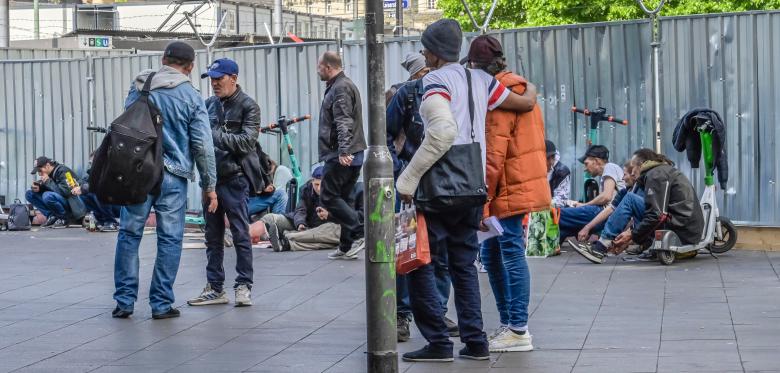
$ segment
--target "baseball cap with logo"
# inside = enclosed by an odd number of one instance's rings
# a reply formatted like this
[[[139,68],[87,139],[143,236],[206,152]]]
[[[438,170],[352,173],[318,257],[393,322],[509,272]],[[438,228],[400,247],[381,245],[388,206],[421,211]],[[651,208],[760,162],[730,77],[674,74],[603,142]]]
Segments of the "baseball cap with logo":
[[[230,59],[226,58],[222,58],[214,61],[209,67],[207,71],[201,75],[201,78],[206,78],[208,77],[218,79],[226,75],[238,75],[239,70],[238,66],[236,62]]]
[[[34,162],[34,166],[31,172],[32,176],[38,173],[40,169],[41,168],[47,164],[54,162],[49,158],[45,156],[39,156]]]

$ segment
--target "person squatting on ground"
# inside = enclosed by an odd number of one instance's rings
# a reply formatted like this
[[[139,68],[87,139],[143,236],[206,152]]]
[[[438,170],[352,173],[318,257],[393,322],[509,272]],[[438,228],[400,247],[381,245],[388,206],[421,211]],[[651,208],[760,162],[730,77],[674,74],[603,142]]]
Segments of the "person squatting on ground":
[[[486,180],[488,201],[483,211],[483,219],[493,216],[498,218],[504,231],[501,236],[489,239],[482,243],[480,258],[487,272],[500,316],[500,327],[488,338],[490,352],[506,352],[529,351],[533,349],[531,336],[528,330],[528,309],[530,294],[530,274],[525,255],[525,243],[523,219],[527,213],[550,209],[550,194],[547,173],[545,134],[541,109],[537,103],[531,112],[521,113],[500,109],[489,112],[486,119]],[[504,55],[499,41],[491,36],[483,35],[472,40],[467,59],[472,68],[481,70],[492,76],[501,84],[519,95],[525,94],[527,82],[524,78],[507,70]]]
[[[82,200],[88,212],[92,212],[96,222],[96,227],[99,232],[116,232],[118,229],[118,222],[117,220],[121,213],[121,206],[107,204],[100,202],[96,194],[90,192],[89,176],[94,154],[90,155],[89,165],[84,177],[80,180],[79,185],[72,189],[71,192]]]
[[[86,209],[81,199],[71,191],[75,186],[75,174],[70,168],[44,156],[40,156],[35,160],[31,175],[39,175],[39,179],[33,182],[30,189],[26,193],[26,200],[42,213],[47,219],[41,228],[67,228],[71,222],[80,222],[86,214]]]
[[[251,289],[253,281],[253,259],[251,239],[249,232],[250,219],[247,204],[251,186],[243,159],[255,151],[259,132],[261,113],[258,104],[242,90],[238,82],[239,66],[232,60],[225,58],[214,61],[201,78],[209,78],[214,95],[206,101],[215,153],[217,176],[216,190],[218,198],[217,211],[209,212],[204,204],[206,226],[207,284],[199,296],[188,300],[190,306],[218,304],[227,304],[229,300],[223,288],[225,273],[223,265],[224,253],[225,217],[228,221],[236,253],[235,306],[252,306]]]
[[[322,205],[320,196],[323,173],[323,167],[319,166],[313,170],[310,180],[301,187],[300,200],[294,212],[283,215],[272,213],[262,217],[270,243],[274,252],[287,251],[304,251],[326,249],[332,249],[340,244],[340,225],[328,221],[329,213]]]
[[[549,140],[545,140],[546,151],[547,177],[552,197],[552,205],[557,208],[565,207],[570,198],[571,182],[571,173],[569,168],[560,161],[561,157],[559,152],[553,142]]]
[[[424,94],[420,110],[425,127],[424,140],[409,164],[397,179],[397,190],[402,200],[410,202],[422,177],[452,146],[477,142],[481,145],[482,167],[485,163],[485,114],[498,107],[523,112],[532,110],[535,103],[535,92],[529,88],[527,97],[512,93],[482,70],[467,70],[457,64],[461,48],[462,32],[457,22],[451,19],[444,19],[431,24],[422,34],[423,52],[427,64],[433,71],[423,78]],[[459,354],[461,358],[483,360],[489,359],[488,341],[483,329],[479,283],[475,263],[479,248],[476,234],[482,214],[482,205],[465,209],[461,208],[443,213],[425,213],[432,258],[447,250],[449,269],[453,285],[461,341],[465,343]],[[453,344],[447,331],[438,291],[435,286],[434,269],[430,264],[419,268],[409,274],[409,288],[415,323],[429,344],[419,350],[403,354],[405,361],[453,361]],[[480,169],[462,169],[462,174],[479,173]],[[469,87],[468,73],[473,83]]]
[[[180,316],[180,311],[172,307],[175,299],[172,286],[175,281],[180,261],[184,229],[188,179],[194,179],[193,164],[198,167],[206,210],[212,213],[217,211],[218,203],[215,191],[216,179],[215,157],[208,115],[204,101],[189,79],[192,70],[195,53],[192,47],[182,42],[173,42],[166,47],[162,59],[162,65],[152,79],[149,98],[160,110],[165,135],[162,140],[164,171],[159,195],[149,195],[144,203],[122,207],[120,228],[117,240],[114,276],[116,289],[114,295],[117,305],[112,315],[117,318],[128,318],[133,312],[134,304],[137,299],[139,263],[138,250],[150,210],[154,208],[156,217],[157,249],[149,297],[153,319],[163,319]],[[145,81],[153,70],[145,70],[135,78],[125,102],[125,108],[138,100]]]
[[[364,159],[364,151],[367,147],[363,132],[361,99],[359,90],[343,71],[341,56],[336,52],[328,51],[321,56],[317,65],[319,78],[327,84],[319,115],[319,160],[324,163],[323,175],[320,198],[323,205],[328,212],[330,219],[341,227],[339,247],[329,254],[329,259],[357,259],[357,253],[364,248],[362,226],[358,214],[348,202],[357,182]]]
[[[271,160],[271,169],[269,174],[273,175],[272,179],[274,183],[266,186],[265,193],[258,195],[251,195],[248,200],[249,217],[263,213],[270,209],[270,212],[276,214],[282,214],[286,213],[288,202],[288,197],[285,185],[289,178],[279,176],[280,183],[277,183],[277,174],[282,172],[289,173],[289,169],[285,167],[279,167],[275,161]]]
[[[598,181],[599,193],[593,200],[585,203],[569,201],[570,207],[561,209],[559,225],[561,241],[576,235],[584,226],[599,214],[613,199],[617,191],[625,187],[623,180],[623,169],[616,164],[609,162],[609,150],[603,145],[591,145],[583,156],[579,158],[580,163],[583,163],[587,172]],[[593,229],[600,231],[603,227],[603,223]]]
[[[394,85],[388,93],[394,92],[388,101],[386,112],[387,145],[393,159],[394,169],[394,175],[396,179],[410,161],[424,139],[424,126],[419,110],[423,95],[423,83],[422,79],[430,70],[425,64],[425,58],[419,53],[409,53],[401,64],[410,74],[409,79],[405,82]],[[446,316],[450,294],[451,282],[447,262],[446,252],[442,251],[433,261],[436,284],[450,337],[459,337],[459,332],[457,324]],[[409,296],[407,275],[398,274],[396,278],[397,324],[398,342],[406,342],[410,337],[410,326],[412,319],[412,313]],[[400,200],[397,199],[397,211],[400,207]]]

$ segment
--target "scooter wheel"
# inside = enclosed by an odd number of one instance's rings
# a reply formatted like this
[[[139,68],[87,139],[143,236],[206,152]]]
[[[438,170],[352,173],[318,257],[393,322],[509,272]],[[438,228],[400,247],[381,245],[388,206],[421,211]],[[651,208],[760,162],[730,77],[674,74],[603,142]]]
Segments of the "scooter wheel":
[[[712,244],[710,244],[709,248],[712,253],[721,254],[726,252],[733,248],[737,241],[737,232],[736,228],[728,218],[721,216],[717,218],[716,223],[720,225],[722,235],[721,239],[715,238]]]
[[[657,256],[660,262],[664,265],[670,265],[674,263],[675,259],[675,253],[671,251],[663,250],[658,250],[660,251],[656,251]]]

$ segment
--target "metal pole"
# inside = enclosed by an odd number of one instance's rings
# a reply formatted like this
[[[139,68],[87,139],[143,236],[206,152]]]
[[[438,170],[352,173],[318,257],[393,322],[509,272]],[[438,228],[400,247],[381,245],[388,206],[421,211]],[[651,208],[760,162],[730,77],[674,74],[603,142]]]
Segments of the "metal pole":
[[[273,17],[273,34],[278,37],[282,36],[283,24],[282,4],[282,0],[274,0]]]
[[[653,65],[654,98],[655,146],[655,150],[658,154],[662,151],[661,144],[661,126],[662,122],[661,115],[661,98],[660,75],[660,22],[658,18],[659,13],[666,1],[662,0],[655,9],[651,10],[646,7],[642,0],[636,0],[641,9],[650,17],[652,38],[651,46],[653,50],[653,57],[652,61]]]
[[[34,39],[39,39],[40,37],[39,16],[39,0],[34,0],[33,4],[34,20]]]
[[[405,0],[396,0],[396,26],[394,32],[394,36],[398,37],[403,36],[403,1]]]
[[[0,0],[0,48],[6,48],[10,47],[10,7],[10,0]]]
[[[368,74],[368,147],[364,170],[364,184],[368,188],[365,194],[366,222],[366,232],[365,239],[367,251],[366,258],[367,362],[367,371],[371,373],[394,373],[398,371],[397,345],[394,231],[394,185],[392,169],[392,159],[386,144],[384,85],[384,12],[382,0],[365,0],[366,70]]]

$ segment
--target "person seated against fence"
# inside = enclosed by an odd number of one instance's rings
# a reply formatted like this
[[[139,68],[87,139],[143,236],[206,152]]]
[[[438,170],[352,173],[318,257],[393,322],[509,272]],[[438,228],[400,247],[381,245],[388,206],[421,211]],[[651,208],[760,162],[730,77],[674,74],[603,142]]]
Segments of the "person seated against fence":
[[[114,232],[118,231],[118,221],[121,211],[121,206],[107,204],[99,201],[96,195],[90,191],[89,179],[91,167],[94,155],[94,151],[90,156],[89,163],[89,167],[86,171],[84,177],[80,180],[79,185],[71,189],[72,194],[78,196],[86,207],[87,212],[92,212],[97,230],[101,232]]]
[[[619,190],[625,187],[622,168],[616,164],[609,162],[609,151],[604,145],[591,145],[584,156],[580,157],[579,161],[584,164],[586,171],[598,181],[599,194],[590,201],[583,203],[572,201],[567,202],[570,207],[561,209],[559,224],[561,240],[574,236],[600,213],[605,206],[609,205]],[[603,227],[603,222],[593,228],[599,232]]]
[[[268,212],[269,208],[271,213],[278,214],[284,214],[287,208],[288,198],[286,189],[283,187],[281,188],[276,185],[274,180],[274,184],[268,185],[262,195],[249,197],[248,202],[249,217],[259,214]],[[272,168],[270,174],[274,176],[278,168],[277,163],[271,159]]]
[[[320,202],[321,184],[323,171],[323,167],[319,166],[312,173],[312,178],[302,187],[299,203],[294,212],[282,215],[274,213],[267,214],[261,218],[265,225],[268,238],[271,243],[273,251],[277,252],[290,250],[295,251],[326,249],[332,249],[338,246],[340,235],[340,227],[336,224],[328,221],[329,215]]]
[[[80,222],[86,214],[86,209],[80,198],[72,193],[72,189],[78,185],[75,179],[75,174],[70,168],[44,156],[40,156],[35,160],[31,175],[39,175],[39,179],[33,182],[30,189],[26,193],[26,200],[39,210],[48,220],[40,227],[67,228],[71,222]]]
[[[649,247],[654,237],[655,230],[664,229],[673,231],[677,234],[683,244],[694,244],[700,241],[704,228],[704,219],[699,199],[693,186],[687,177],[680,171],[674,167],[674,163],[665,156],[648,149],[642,149],[647,158],[641,165],[638,161],[639,175],[636,181],[637,189],[643,191],[644,214],[633,216],[636,220],[631,229],[622,232],[612,241],[613,251],[618,252],[631,244],[636,244],[645,249]],[[594,245],[591,249],[581,254],[594,263],[598,263],[599,253],[593,252],[596,248]],[[645,259],[654,259],[655,253],[646,251],[641,257]]]
[[[547,162],[547,178],[549,182],[552,198],[552,205],[557,208],[564,207],[570,198],[571,174],[570,169],[560,161],[561,156],[553,142],[545,139]]]

